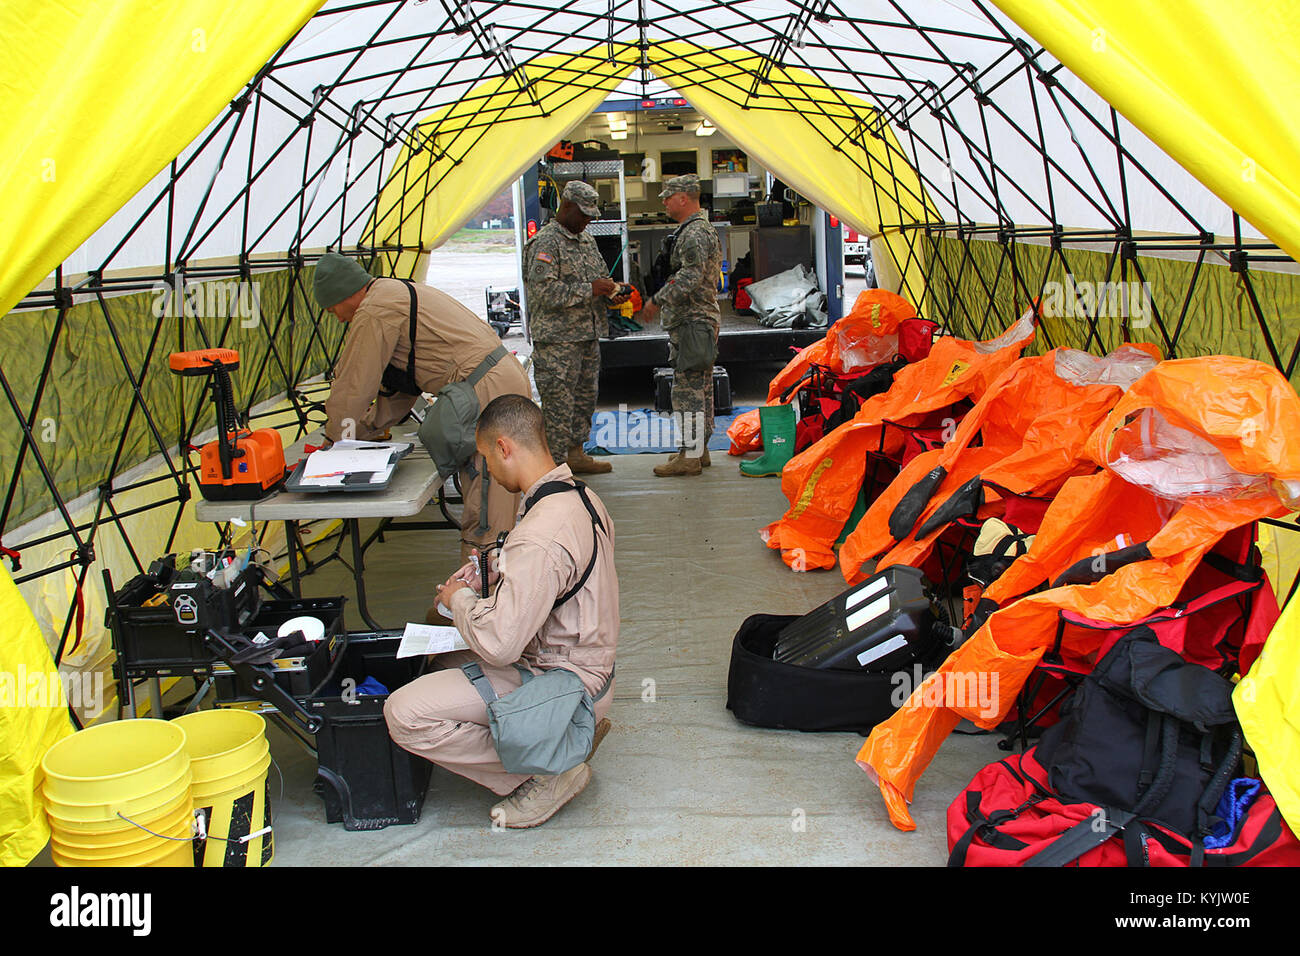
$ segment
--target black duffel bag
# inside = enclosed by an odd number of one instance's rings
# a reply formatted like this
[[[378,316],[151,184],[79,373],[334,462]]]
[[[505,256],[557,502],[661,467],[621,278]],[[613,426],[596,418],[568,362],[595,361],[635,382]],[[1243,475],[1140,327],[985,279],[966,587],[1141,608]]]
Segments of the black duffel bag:
[[[759,614],[747,617],[734,638],[728,677],[727,707],[742,722],[760,727],[808,731],[854,731],[866,736],[875,725],[890,717],[918,683],[915,664],[891,672],[818,669],[774,661],[773,652],[781,631],[799,616]],[[925,674],[940,665],[948,648],[942,644],[925,660],[916,662]]]

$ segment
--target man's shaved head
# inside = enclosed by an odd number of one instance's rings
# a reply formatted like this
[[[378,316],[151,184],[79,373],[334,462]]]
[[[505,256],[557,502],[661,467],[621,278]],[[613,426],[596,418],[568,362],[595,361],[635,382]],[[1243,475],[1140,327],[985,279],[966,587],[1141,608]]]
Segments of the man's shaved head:
[[[515,394],[507,394],[495,398],[481,411],[476,428],[476,439],[489,443],[504,435],[521,447],[549,453],[541,409],[531,399]]]

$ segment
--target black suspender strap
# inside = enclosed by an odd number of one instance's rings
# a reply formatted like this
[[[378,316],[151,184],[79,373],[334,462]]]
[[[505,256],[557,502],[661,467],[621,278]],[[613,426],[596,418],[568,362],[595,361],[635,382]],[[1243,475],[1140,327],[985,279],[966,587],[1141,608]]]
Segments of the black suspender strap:
[[[409,315],[409,328],[410,350],[407,365],[407,377],[410,382],[415,383],[415,363],[417,328],[417,308],[418,308],[415,284],[407,280],[403,280],[407,286],[410,304]]]
[[[591,557],[582,575],[575,585],[557,599],[552,609],[558,608],[578,593],[586,583],[594,569],[598,548],[599,536],[598,531],[606,531],[586,492],[586,484],[575,479],[572,484],[561,481],[553,481],[543,484],[532,497],[525,502],[525,514],[542,499],[552,494],[576,490],[591,518],[593,527],[593,548]]]

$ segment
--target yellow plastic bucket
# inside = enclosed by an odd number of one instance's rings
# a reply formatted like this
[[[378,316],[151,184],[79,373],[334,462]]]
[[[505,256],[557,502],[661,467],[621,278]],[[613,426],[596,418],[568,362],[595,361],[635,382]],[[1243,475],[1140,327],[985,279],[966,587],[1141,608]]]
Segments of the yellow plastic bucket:
[[[188,839],[158,841],[158,845],[144,852],[128,854],[106,853],[101,856],[88,855],[83,853],[75,854],[56,845],[51,844],[51,856],[56,866],[65,867],[194,867],[193,843]]]
[[[109,722],[81,730],[50,747],[41,761],[44,774],[43,792],[48,800],[67,806],[80,807],[133,804],[138,812],[141,799],[146,797],[155,807],[172,798],[174,794],[162,801],[154,800],[160,789],[172,788],[188,769],[190,758],[185,748],[185,729],[173,722],[144,718]]]
[[[185,790],[164,806],[134,815],[123,813],[129,820],[118,817],[88,821],[76,816],[69,817],[65,815],[65,807],[46,801],[45,807],[52,830],[70,835],[78,833],[104,834],[127,830],[139,830],[136,824],[155,830],[160,822],[168,820],[183,809],[186,815],[192,817],[192,800],[187,777]]]
[[[67,822],[82,822],[92,827],[96,824],[109,824],[116,826],[122,823],[119,813],[132,819],[141,821],[151,814],[156,816],[160,808],[188,798],[191,786],[191,773],[187,765],[175,778],[162,783],[134,798],[108,802],[72,802],[52,797],[48,788],[42,788],[47,812],[51,817]]]
[[[185,749],[185,729],[157,719],[134,719],[107,723],[84,729],[52,746],[42,758],[43,781],[42,790],[52,833],[51,855],[59,866],[193,866],[194,856],[191,834],[192,808],[190,758]]]
[[[72,854],[85,850],[115,847],[127,853],[144,851],[159,841],[159,836],[188,838],[192,835],[193,813],[190,802],[175,806],[168,814],[150,822],[139,821],[139,826],[128,824],[123,828],[99,831],[66,830],[52,820],[52,839],[55,845]]]
[[[184,727],[193,773],[192,793],[196,814],[201,817],[208,838],[196,840],[196,864],[208,867],[252,867],[268,865],[274,856],[268,776],[271,759],[265,733],[265,720],[261,715],[243,710],[209,710],[179,717],[171,721]]]

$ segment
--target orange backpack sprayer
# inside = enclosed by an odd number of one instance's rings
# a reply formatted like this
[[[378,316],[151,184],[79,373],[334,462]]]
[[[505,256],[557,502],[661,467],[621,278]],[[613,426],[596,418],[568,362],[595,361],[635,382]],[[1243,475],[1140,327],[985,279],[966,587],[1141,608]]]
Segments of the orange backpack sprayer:
[[[218,437],[200,448],[199,488],[204,498],[211,500],[253,500],[267,495],[284,476],[285,464],[282,441],[278,432],[269,428],[252,430],[240,428],[229,373],[239,368],[239,353],[226,347],[171,353],[169,364],[173,372],[186,376],[211,375],[211,387],[216,409]]]

